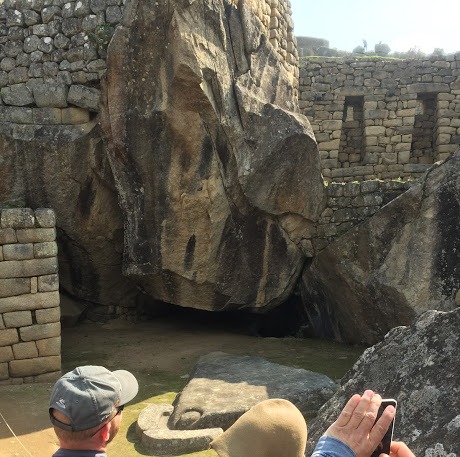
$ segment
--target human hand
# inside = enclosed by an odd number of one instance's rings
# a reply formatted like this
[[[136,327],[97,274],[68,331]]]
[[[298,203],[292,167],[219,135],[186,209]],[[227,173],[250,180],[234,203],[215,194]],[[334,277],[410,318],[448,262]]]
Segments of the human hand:
[[[375,422],[378,410],[382,400],[380,395],[376,394],[371,390],[366,390],[362,396],[357,394],[352,397],[345,406],[338,418],[326,431],[325,436],[333,437],[341,441],[350,447],[355,453],[357,457],[369,457],[379,444],[388,428],[396,412],[394,406],[387,406],[379,420]],[[409,454],[395,454],[395,457],[413,457]]]
[[[392,442],[391,445],[390,452],[390,456],[386,454],[380,454],[382,455],[379,457],[414,457],[416,456],[410,450],[405,443],[401,442]]]

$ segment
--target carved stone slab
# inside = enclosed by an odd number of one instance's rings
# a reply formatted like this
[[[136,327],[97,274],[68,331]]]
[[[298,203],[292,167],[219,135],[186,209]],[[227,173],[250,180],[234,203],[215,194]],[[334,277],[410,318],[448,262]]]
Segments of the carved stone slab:
[[[173,406],[168,404],[153,404],[144,409],[140,414],[136,426],[136,431],[144,447],[154,455],[179,455],[192,452],[196,452],[208,449],[211,441],[224,431],[220,428],[216,428],[200,430],[172,430],[167,427],[168,420],[173,410]]]
[[[233,355],[220,352],[214,352],[200,358],[187,384],[174,402],[174,409],[169,422],[170,428],[181,429],[201,429],[211,427],[221,427],[225,429],[231,426],[242,414],[261,401],[271,398],[284,398],[296,405],[305,417],[313,417],[319,409],[336,391],[336,384],[325,375],[306,370],[289,367],[270,362],[260,357]]]

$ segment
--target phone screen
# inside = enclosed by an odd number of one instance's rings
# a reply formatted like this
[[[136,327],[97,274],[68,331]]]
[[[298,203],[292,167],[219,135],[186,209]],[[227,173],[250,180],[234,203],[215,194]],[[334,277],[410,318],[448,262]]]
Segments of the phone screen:
[[[372,457],[379,457],[381,453],[385,453],[389,455],[390,451],[391,442],[393,437],[394,424],[395,420],[393,419],[379,446],[375,449],[371,456]],[[391,405],[396,408],[397,404],[396,400],[392,399],[383,399],[376,418],[376,422],[380,418],[383,412],[387,406]]]

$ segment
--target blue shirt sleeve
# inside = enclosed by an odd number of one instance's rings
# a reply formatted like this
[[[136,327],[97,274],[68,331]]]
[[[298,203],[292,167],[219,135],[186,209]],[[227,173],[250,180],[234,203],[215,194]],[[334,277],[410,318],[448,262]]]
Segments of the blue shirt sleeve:
[[[356,455],[352,449],[347,445],[341,441],[335,438],[331,437],[322,436],[318,442],[313,453],[311,457],[356,457]]]

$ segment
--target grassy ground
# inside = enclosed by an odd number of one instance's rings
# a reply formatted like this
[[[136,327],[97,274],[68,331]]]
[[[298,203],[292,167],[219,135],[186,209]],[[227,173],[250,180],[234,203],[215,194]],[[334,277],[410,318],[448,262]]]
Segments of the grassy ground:
[[[327,341],[289,338],[263,338],[234,333],[225,328],[210,327],[205,323],[190,322],[178,320],[160,319],[136,325],[120,321],[113,321],[107,324],[82,324],[76,327],[63,330],[62,343],[63,373],[79,365],[90,364],[103,365],[110,369],[129,369],[139,379],[140,391],[135,400],[124,409],[122,427],[118,436],[109,446],[109,457],[132,457],[149,454],[142,447],[135,433],[135,424],[140,411],[151,403],[171,403],[187,381],[188,374],[200,356],[213,351],[221,351],[229,353],[257,355],[277,363],[322,372],[337,381],[351,367],[362,352],[364,348],[341,345]],[[47,416],[48,401],[52,384],[31,384],[16,386],[0,386],[0,411],[33,457],[49,457],[56,447],[56,441]],[[30,457],[13,436],[0,416],[0,457]],[[214,451],[210,450],[187,455],[191,457],[215,457]]]

